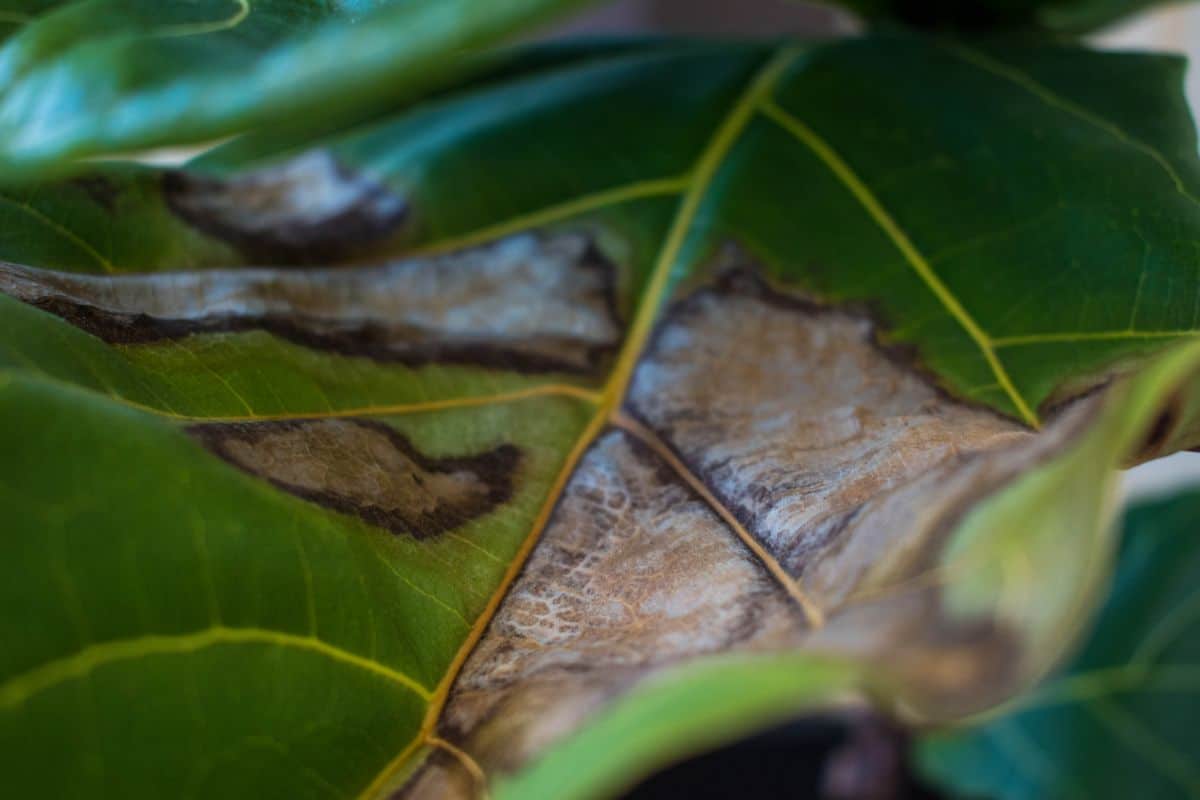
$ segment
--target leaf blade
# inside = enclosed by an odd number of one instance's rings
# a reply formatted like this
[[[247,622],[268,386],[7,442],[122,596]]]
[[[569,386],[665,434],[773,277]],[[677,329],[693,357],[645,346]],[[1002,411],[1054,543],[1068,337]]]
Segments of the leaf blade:
[[[703,647],[795,648],[875,660],[893,636],[898,677],[888,689],[935,718],[988,704],[1042,668],[1089,593],[1106,545],[1097,500],[1113,468],[1146,438],[1163,451],[1194,441],[1197,415],[1184,388],[1191,350],[1157,361],[1166,341],[1141,343],[1149,371],[1102,403],[1077,398],[1129,369],[1126,350],[1099,341],[1091,359],[1011,365],[1013,386],[1054,423],[1041,437],[986,409],[1018,410],[948,296],[986,337],[1017,342],[1046,311],[1009,319],[1006,300],[1047,296],[1033,281],[1070,273],[1052,258],[1087,252],[1069,226],[1032,231],[1005,192],[1038,199],[1052,183],[1016,121],[1046,105],[1019,85],[996,101],[975,96],[984,75],[947,73],[957,56],[904,37],[807,49],[670,45],[653,57],[637,48],[521,73],[513,85],[485,80],[294,160],[253,165],[249,173],[175,175],[185,194],[143,193],[136,214],[184,202],[190,211],[141,268],[169,268],[172,247],[209,259],[241,247],[231,265],[243,268],[265,251],[277,267],[101,277],[6,266],[4,379],[87,398],[152,430],[180,428],[204,447],[187,461],[236,482],[383,548],[369,563],[333,559],[332,600],[305,601],[298,620],[325,619],[359,633],[375,606],[345,610],[368,574],[419,604],[430,624],[392,632],[411,672],[433,697],[394,745],[336,788],[419,792],[433,780],[470,794],[479,771],[505,773],[535,756],[546,732],[524,709],[537,706],[540,678],[561,681],[548,695],[567,730],[584,721],[589,696],[604,704],[669,660],[701,658]],[[362,250],[334,250],[338,269],[288,270],[287,224],[237,228],[242,194],[296,174],[327,180],[375,210],[409,204],[415,221]],[[1081,119],[1051,149],[1066,152],[1079,136],[1093,148],[1069,173],[1068,211],[1127,229],[1089,172],[1110,171],[1147,197],[1171,177],[1141,168],[1145,154]],[[936,79],[956,106],[982,115],[1023,176],[979,182],[990,162],[928,105],[905,106]],[[1136,230],[1160,257],[1146,281],[1187,282],[1188,264],[1168,234],[1196,224],[1191,210],[1171,205],[1171,219]],[[1135,291],[1126,265],[1143,247],[1123,241],[1094,277],[1124,313]],[[993,270],[942,270],[945,250],[991,243],[997,221],[1013,247],[1037,262],[1008,267],[1006,249],[970,254]],[[800,147],[767,111],[766,98],[813,130],[837,132],[837,151]],[[1066,565],[1061,587],[1038,587],[1013,541]],[[1052,535],[1075,514],[1076,538],[1097,555],[1082,564]],[[512,480],[510,445],[537,464],[537,481]],[[657,109],[687,75],[708,77],[674,108]],[[900,113],[911,141],[880,149],[877,139]],[[1020,538],[1022,514],[1048,507],[1046,530]],[[471,195],[481,164],[493,164],[500,188]],[[394,301],[382,316],[354,303],[385,288]],[[1151,424],[1175,388],[1187,402],[1160,426]],[[301,555],[290,552],[292,595],[305,597]],[[167,563],[195,543],[174,539],[150,560]],[[857,112],[884,93],[903,98],[870,117]],[[1087,308],[1071,294],[1050,310],[1062,319]],[[1132,430],[1112,423],[1110,406],[1136,411]],[[1154,322],[1188,327],[1182,307],[1166,309]],[[920,364],[893,358],[895,342],[914,344]],[[201,503],[187,517],[232,529]],[[850,456],[854,440],[876,444],[861,466]],[[1161,135],[1175,142],[1188,120],[1173,115]],[[938,147],[954,152],[948,163],[912,159]],[[838,477],[850,469],[865,488],[857,498]],[[854,303],[874,300],[892,312],[872,318]],[[497,727],[499,702],[525,727]],[[707,592],[669,592],[688,574]],[[375,349],[346,351],[346,328]],[[739,634],[728,614],[740,609],[754,622]],[[428,315],[457,286],[451,314]],[[685,638],[664,608],[696,624]],[[648,639],[627,630],[622,613],[641,620]],[[546,292],[547,275],[566,276],[560,295]],[[505,303],[472,307],[473,300],[500,291]],[[604,588],[590,614],[572,605]],[[325,309],[305,298],[330,293],[342,298]],[[410,255],[383,268],[354,261]],[[813,599],[807,622],[794,606],[797,596]],[[203,246],[175,244],[187,229]],[[640,145],[649,134],[670,153]]]
[[[394,98],[413,98],[437,80],[447,54],[492,43],[515,29],[570,3],[524,0],[490,4],[485,15],[470,1],[447,3],[372,3],[323,9],[274,0],[212,2],[185,7],[117,0],[61,3],[27,14],[20,30],[6,39],[0,52],[0,80],[6,87],[0,102],[0,124],[6,144],[0,150],[0,169],[8,182],[62,170],[81,158],[166,144],[214,139],[266,124],[303,123],[305,113],[320,108],[333,115],[354,115],[379,103],[374,92],[385,91]]]

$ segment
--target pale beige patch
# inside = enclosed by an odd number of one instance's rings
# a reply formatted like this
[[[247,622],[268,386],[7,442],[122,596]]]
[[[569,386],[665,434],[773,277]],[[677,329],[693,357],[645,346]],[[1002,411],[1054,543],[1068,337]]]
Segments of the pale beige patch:
[[[825,612],[826,626],[813,631],[780,586],[720,520],[654,452],[628,435],[606,434],[581,463],[547,532],[455,683],[439,729],[492,772],[514,770],[660,667],[712,652],[786,649],[867,660],[894,678],[901,700],[931,716],[954,716],[1002,698],[1027,674],[1020,633],[991,616],[959,618],[945,607],[942,586],[952,578],[940,556],[958,523],[977,503],[1064,448],[1082,430],[1091,412],[1088,402],[1053,421],[1038,435],[991,412],[954,402],[876,344],[871,320],[778,295],[744,274],[698,292],[669,310],[633,380],[626,408],[643,433],[680,456],[675,462],[713,494]],[[435,797],[453,768],[444,764],[424,769],[407,787],[411,797]]]
[[[856,539],[872,504],[925,475],[963,462],[973,454],[1015,444],[1031,436],[1022,426],[987,411],[952,402],[907,367],[890,360],[874,342],[870,320],[815,307],[775,295],[745,276],[726,281],[727,289],[702,291],[685,302],[666,320],[634,378],[628,400],[629,411],[659,434],[735,515],[792,574],[802,577],[822,553],[839,541]],[[846,585],[826,584],[814,600],[829,607],[846,594]],[[862,569],[838,574],[841,582],[856,586]],[[889,546],[901,546],[905,531],[892,528]]]
[[[615,312],[615,272],[584,235],[564,234],[542,237],[527,233],[456,254],[402,261],[375,267],[307,270],[245,269],[102,277],[37,270],[0,263],[0,291],[54,313],[108,341],[123,343],[149,342],[196,333],[264,329],[309,346],[411,363],[438,361],[475,363],[519,370],[589,371],[615,348],[622,333]]]
[[[488,452],[464,458],[437,459],[422,455],[402,435],[382,423],[348,419],[321,419],[301,421],[194,425],[187,430],[218,455],[246,472],[268,480],[285,491],[339,511],[355,514],[382,527],[422,538],[459,526],[506,502],[511,496],[519,455],[515,447],[503,446]]]
[[[439,727],[489,770],[511,768],[573,728],[611,697],[657,668],[706,653],[778,647],[790,641],[803,618],[782,590],[713,512],[645,447],[621,431],[605,433],[580,463],[542,540],[461,673]],[[444,779],[427,773],[408,788],[412,797],[439,796],[429,788]]]
[[[231,243],[259,261],[312,263],[361,250],[369,242],[384,238],[401,226],[407,214],[407,201],[382,183],[344,167],[327,151],[314,150],[274,165],[228,177],[212,177],[184,171],[168,173],[164,182],[164,197],[172,210],[197,228]]]
[[[806,637],[806,650],[887,661],[926,713],[937,715],[978,708],[1010,691],[1023,672],[1016,634],[992,619],[952,620],[942,607],[941,586],[953,576],[937,565],[942,547],[958,521],[981,498],[995,492],[1058,450],[1078,431],[1087,408],[1057,420],[1039,435],[991,412],[953,401],[877,345],[870,319],[777,295],[747,273],[725,276],[720,288],[698,292],[669,314],[633,381],[627,407],[677,452],[684,463],[797,580],[812,602],[826,613],[827,625]]]

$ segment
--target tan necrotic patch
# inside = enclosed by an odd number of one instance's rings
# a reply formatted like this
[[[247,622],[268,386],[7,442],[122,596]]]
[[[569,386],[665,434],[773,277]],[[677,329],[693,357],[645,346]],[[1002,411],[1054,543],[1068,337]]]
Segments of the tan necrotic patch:
[[[418,538],[427,538],[461,526],[510,500],[520,462],[520,450],[508,444],[474,456],[451,458],[434,458],[421,454],[405,437],[384,424],[362,420],[332,419],[300,421],[194,425],[187,430],[215,454],[242,470],[265,479],[285,491],[331,509],[357,516],[372,524]]]
[[[546,236],[521,235],[451,255],[402,261],[376,267],[302,270],[250,269],[102,277],[44,271],[0,263],[0,291],[59,316],[108,342],[134,344],[215,332],[265,330],[309,347],[409,364],[462,363],[525,371],[592,372],[614,352],[623,332],[616,310],[615,269],[585,235],[566,233]]]
[[[1023,428],[988,411],[952,402],[909,367],[889,358],[874,341],[873,323],[864,317],[826,309],[774,293],[746,272],[727,275],[718,288],[701,291],[675,308],[660,328],[648,354],[635,373],[628,401],[629,412],[659,434],[737,517],[793,575],[801,576],[819,554],[862,527],[871,504],[917,479],[978,452],[1016,443],[1029,435]]]
[[[337,162],[331,154],[318,149],[281,163],[232,177],[212,177],[181,171],[167,173],[162,184],[167,205],[179,216],[206,233],[228,241],[250,257],[264,263],[314,263],[351,254],[399,230],[407,215],[407,202],[384,184],[353,172]]]
[[[943,606],[941,553],[957,525],[974,505],[1063,448],[1091,412],[1082,406],[1057,419],[1040,436],[990,411],[955,402],[877,344],[872,320],[862,315],[824,308],[773,292],[750,273],[739,270],[680,303],[667,315],[634,378],[627,401],[629,412],[657,434],[803,588],[828,619],[823,629],[805,635],[805,650],[886,661],[931,714],[973,709],[1011,689],[1021,672],[1022,655],[1013,631],[994,618],[957,619]]]
[[[981,709],[1010,692],[1027,673],[1021,635],[1010,619],[955,614],[945,604],[944,581],[964,579],[942,560],[947,544],[970,509],[1073,442],[1095,409],[1083,402],[1036,434],[990,412],[953,401],[877,344],[871,319],[780,295],[743,272],[693,294],[668,311],[634,377],[626,407],[745,527],[827,613],[824,628],[811,630],[794,603],[728,527],[655,453],[624,432],[604,434],[583,459],[538,547],[463,669],[442,716],[441,734],[472,754],[488,772],[511,770],[585,722],[591,715],[664,666],[713,652],[786,649],[824,656],[845,656],[875,664],[895,681],[908,708],[937,719]],[[408,797],[450,796],[467,780],[444,758],[419,771],[402,793]]]
[[[778,585],[713,512],[650,451],[622,431],[605,433],[586,455],[571,480],[540,543],[462,671],[441,721],[443,736],[461,742],[488,769],[508,769],[575,726],[608,699],[657,668],[706,653],[775,647],[790,640],[802,618]],[[413,796],[435,796],[430,787],[444,778],[428,774],[409,788]]]

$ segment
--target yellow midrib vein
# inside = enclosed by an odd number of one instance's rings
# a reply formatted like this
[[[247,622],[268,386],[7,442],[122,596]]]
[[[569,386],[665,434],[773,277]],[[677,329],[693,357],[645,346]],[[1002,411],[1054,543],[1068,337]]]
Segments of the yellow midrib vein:
[[[877,225],[882,229],[910,266],[979,348],[1001,387],[1025,422],[1035,428],[1039,426],[1039,420],[1018,390],[996,354],[992,341],[957,298],[947,287],[909,237],[874,194],[834,149],[809,126],[771,100],[762,103],[762,112],[811,150],[855,198]]]
[[[605,393],[612,408],[619,403],[627,387],[636,363],[642,352],[670,283],[671,273],[693,223],[695,216],[717,170],[761,102],[798,54],[798,49],[788,48],[779,52],[762,68],[722,122],[691,173],[692,181],[684,195],[648,282],[645,296],[631,325],[627,341],[620,353],[611,379]]]
[[[302,636],[279,631],[256,628],[214,626],[185,634],[167,635],[149,635],[92,644],[70,655],[41,665],[0,683],[0,709],[10,709],[20,705],[34,695],[67,681],[83,677],[108,664],[161,655],[190,653],[225,644],[257,644],[309,651],[375,674],[401,686],[427,701],[433,696],[431,690],[405,674],[383,664],[311,636]]]
[[[682,194],[692,182],[690,176],[677,176],[635,182],[592,193],[511,218],[499,223],[461,235],[437,240],[405,251],[405,257],[428,257],[484,244],[513,234],[548,225],[587,213],[634,200]]]
[[[786,48],[773,55],[752,79],[718,127],[690,173],[686,190],[665,241],[655,261],[647,287],[611,374],[601,394],[601,403],[566,457],[527,536],[435,690],[420,731],[413,740],[384,767],[359,795],[361,800],[374,797],[422,744],[436,740],[435,730],[450,691],[468,657],[482,636],[540,538],[563,490],[583,455],[603,429],[616,419],[635,366],[644,349],[660,307],[670,286],[670,276],[698,210],[716,172],[760,103],[799,53],[795,48]]]

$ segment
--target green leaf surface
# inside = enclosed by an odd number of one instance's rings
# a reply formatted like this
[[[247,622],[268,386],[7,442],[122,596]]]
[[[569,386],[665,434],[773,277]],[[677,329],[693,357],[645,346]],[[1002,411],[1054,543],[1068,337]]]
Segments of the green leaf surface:
[[[568,48],[520,62],[304,153],[244,148],[180,173],[102,164],[76,179],[6,193],[0,271],[0,479],[5,498],[0,577],[7,598],[0,689],[5,771],[25,794],[157,797],[167,782],[182,795],[472,797],[494,776],[577,774],[581,794],[616,787],[608,768],[579,769],[571,733],[639,720],[641,690],[669,698],[715,655],[877,665],[845,680],[923,719],[954,719],[1001,701],[1044,672],[1070,638],[1108,564],[1107,493],[1119,465],[1200,443],[1195,244],[1200,239],[1195,142],[1176,60],[894,36],[809,47],[674,42]],[[670,725],[648,736],[644,758],[595,762],[633,771],[825,697],[841,684],[816,668],[740,704],[734,681],[695,679],[722,690],[721,729],[698,739]]]
[[[366,112],[386,98],[393,101],[414,97],[469,61],[468,54],[567,5],[563,0],[357,0],[325,3],[312,0],[204,0],[189,2],[150,0],[5,0],[0,6],[0,177],[6,183],[66,167],[75,159],[160,145],[201,142],[269,125],[302,128]]]
[[[1193,491],[1135,506],[1126,515],[1117,572],[1106,601],[1083,647],[1065,668],[1030,695],[1017,701],[1011,709],[975,727],[928,737],[919,752],[924,771],[947,788],[971,797],[1018,798],[1057,798],[1194,797],[1200,789],[1194,722],[1200,712],[1197,700],[1197,659],[1200,654],[1200,609],[1196,588],[1200,583],[1200,492]]]
[[[976,30],[1035,30],[1069,34],[1080,34],[1109,24],[1153,6],[1163,4],[1164,0],[830,0],[830,2],[846,7],[873,21],[896,21],[922,28],[954,28]]]
[[[330,146],[327,157],[263,169],[253,180],[277,190],[316,179],[339,188],[331,173],[348,169],[357,205],[307,209],[306,222],[366,217],[351,226],[317,227],[305,250],[239,229],[228,220],[254,218],[255,194],[234,181],[218,189],[195,178],[160,197],[150,175],[104,174],[119,210],[114,223],[75,184],[39,189],[29,205],[68,232],[55,238],[29,214],[12,217],[15,245],[0,252],[11,261],[100,272],[105,261],[116,271],[228,263],[230,246],[240,247],[245,263],[291,263],[314,251],[326,262],[417,251],[439,252],[595,210],[635,218],[621,235],[660,241],[673,203],[703,178],[713,185],[690,215],[693,230],[676,244],[680,262],[701,260],[721,239],[733,239],[769,265],[772,276],[835,302],[868,303],[886,322],[888,342],[916,346],[929,366],[955,393],[1031,420],[1068,373],[1088,374],[1120,354],[1133,357],[1194,333],[1198,315],[1192,291],[1177,291],[1195,248],[1180,231],[1197,217],[1196,139],[1181,91],[1182,63],[1174,58],[1104,54],[1050,46],[1024,46],[992,51],[946,41],[884,38],[794,53],[711,175],[696,174],[707,137],[729,111],[742,84],[767,54],[759,47],[674,46],[597,58],[593,50],[514,80],[434,102]],[[140,243],[126,220],[162,219],[157,236]],[[31,261],[29,241],[70,251],[52,259]],[[398,214],[380,212],[374,192],[389,192]],[[100,256],[70,255],[71,236]],[[191,205],[184,225],[171,210]],[[1056,304],[1038,302],[1046,289],[1057,294]]]

